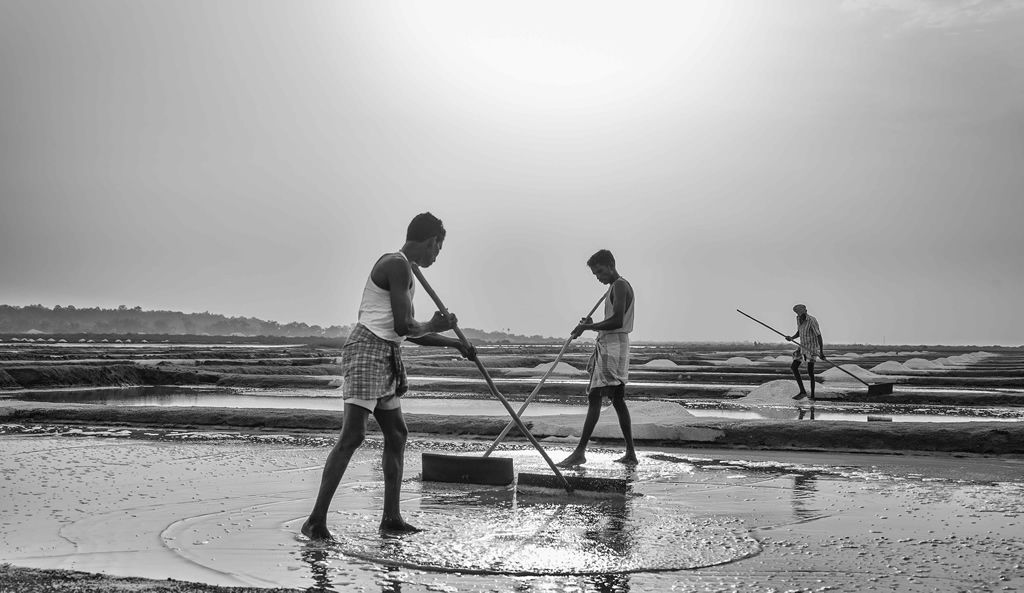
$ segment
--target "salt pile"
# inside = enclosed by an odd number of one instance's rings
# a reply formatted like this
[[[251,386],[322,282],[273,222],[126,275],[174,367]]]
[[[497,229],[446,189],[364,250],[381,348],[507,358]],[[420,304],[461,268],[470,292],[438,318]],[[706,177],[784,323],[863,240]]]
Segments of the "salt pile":
[[[856,380],[840,370],[841,368],[865,381],[880,379],[884,378],[855,364],[845,364],[837,368],[833,367],[825,371],[819,375],[825,382],[855,382]]]
[[[552,372],[552,374],[569,375],[582,375],[587,373],[564,362],[559,362]],[[553,363],[541,363],[529,371],[532,374],[542,375],[550,369]]]
[[[642,366],[653,368],[674,368],[678,366],[675,362],[667,359],[656,359],[643,364]]]
[[[737,366],[745,366],[752,365],[755,363],[749,359],[745,357],[732,357],[724,361],[724,364],[728,365]]]
[[[897,361],[886,361],[875,366],[870,369],[873,373],[888,374],[897,374],[909,372],[910,370]]]
[[[933,361],[935,364],[945,366],[955,366],[956,363],[945,357],[941,357],[943,358],[938,358]]]
[[[933,362],[922,358],[911,358],[902,364],[907,368],[915,370],[933,370],[937,368],[941,368],[941,365],[937,365]]]
[[[779,403],[794,404],[792,398],[800,391],[794,379],[780,379],[767,382],[751,390],[748,394],[736,401],[746,404]],[[815,389],[817,398],[828,394],[829,399],[834,399],[834,395],[841,392],[829,387],[816,384]],[[807,384],[805,380],[805,389]]]

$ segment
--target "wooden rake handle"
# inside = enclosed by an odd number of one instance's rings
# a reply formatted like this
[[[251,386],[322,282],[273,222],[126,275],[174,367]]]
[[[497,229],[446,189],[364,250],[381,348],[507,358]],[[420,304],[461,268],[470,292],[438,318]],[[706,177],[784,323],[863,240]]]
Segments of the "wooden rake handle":
[[[498,390],[489,374],[477,356],[474,361],[494,397],[499,400],[506,409],[519,429],[528,439],[538,451],[568,491],[574,490],[566,478],[562,474],[543,448],[521,420],[507,400]],[[432,299],[440,312],[446,316],[450,316],[449,312],[422,274],[418,265],[412,264],[412,270],[417,279]],[[466,349],[470,348],[470,343],[456,323],[452,328]]]
[[[542,377],[537,385],[516,413],[517,416],[521,416],[546,381],[553,372],[574,338],[571,334],[566,340],[550,367]],[[515,425],[515,421],[510,421],[491,445],[485,452],[483,456],[487,457],[494,451],[497,446],[503,442],[507,435]],[[607,294],[606,292],[594,306],[586,317],[591,317],[605,300]]]

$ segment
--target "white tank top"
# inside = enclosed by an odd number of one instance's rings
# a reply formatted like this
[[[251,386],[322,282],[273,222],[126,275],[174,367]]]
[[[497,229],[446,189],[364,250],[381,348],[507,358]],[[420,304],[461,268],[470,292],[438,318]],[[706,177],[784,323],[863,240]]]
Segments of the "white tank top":
[[[382,339],[400,343],[406,338],[397,334],[394,329],[394,314],[392,309],[389,290],[383,290],[372,281],[372,270],[364,288],[358,314],[358,323],[362,324],[374,334]],[[411,296],[415,294],[415,282],[411,288]],[[399,250],[398,254],[408,261],[404,253]]]
[[[632,332],[634,323],[634,316],[635,294],[633,298],[624,313],[623,320],[623,326],[615,330],[599,331],[599,335],[614,333],[628,333]],[[611,317],[614,311],[614,307],[611,300],[611,295],[614,282],[609,287],[607,293],[604,306],[605,319]],[[620,277],[616,282],[622,281],[628,283],[625,279]]]

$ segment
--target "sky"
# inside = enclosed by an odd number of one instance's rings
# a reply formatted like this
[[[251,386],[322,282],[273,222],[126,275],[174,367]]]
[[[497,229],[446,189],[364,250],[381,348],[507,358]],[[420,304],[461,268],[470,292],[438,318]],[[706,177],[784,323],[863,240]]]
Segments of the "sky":
[[[796,330],[792,306],[802,302],[819,321],[826,343],[1024,345],[1024,234],[1024,0],[784,0],[633,2],[326,1],[0,0],[0,303],[118,307],[213,313],[328,326],[354,323],[366,275],[379,255],[401,248],[410,218],[428,210],[443,220],[448,233],[440,258],[423,273],[463,327],[564,338],[605,291],[584,263],[598,249],[609,249],[636,293],[634,341],[778,341],[776,335],[735,312],[738,308],[789,334]],[[415,299],[418,319],[428,319],[434,306],[422,289]]]

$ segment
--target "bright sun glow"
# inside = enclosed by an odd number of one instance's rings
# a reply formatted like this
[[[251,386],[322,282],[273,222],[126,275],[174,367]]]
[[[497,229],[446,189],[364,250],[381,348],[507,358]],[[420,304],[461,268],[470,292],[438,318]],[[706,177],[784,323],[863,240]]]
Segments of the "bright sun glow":
[[[464,42],[474,56],[496,71],[518,81],[543,85],[562,86],[591,83],[605,79],[624,68],[624,62],[621,58],[578,44],[533,37],[504,36],[467,38]]]
[[[526,0],[513,6],[488,3],[433,3],[403,16],[407,34],[403,41],[412,44],[437,87],[457,90],[456,96],[483,97],[481,104],[491,103],[528,109],[566,108],[578,113],[600,104],[603,110],[611,104],[664,95],[663,86],[683,79],[689,88],[702,88],[701,100],[715,103],[714,91],[731,92],[719,82],[736,74],[737,55],[757,41],[760,31],[759,15],[766,9],[739,10],[731,4],[701,1],[643,3],[629,9],[614,3],[532,3]]]

